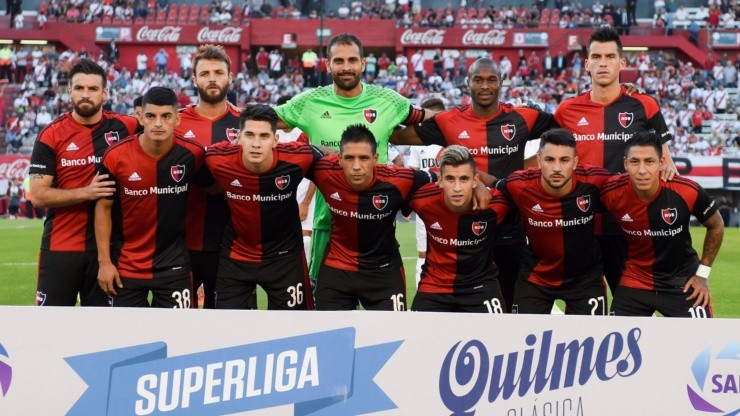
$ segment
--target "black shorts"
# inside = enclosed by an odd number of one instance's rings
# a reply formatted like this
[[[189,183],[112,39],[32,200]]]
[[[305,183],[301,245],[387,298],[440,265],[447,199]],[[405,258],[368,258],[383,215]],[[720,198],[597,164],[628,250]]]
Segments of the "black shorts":
[[[198,251],[189,251],[193,284],[192,293],[197,293],[199,287],[203,285],[204,300],[203,309],[215,309],[215,293],[217,276],[220,259],[220,255],[218,252]],[[256,309],[257,305],[256,292],[251,301],[249,309]]]
[[[614,294],[611,306],[611,314],[618,316],[652,316],[655,311],[659,312],[666,317],[709,318],[713,317],[711,303],[705,308],[700,306],[695,308],[693,305],[694,301],[687,301],[686,298],[690,296],[690,293],[678,293],[639,289],[631,288],[623,286],[619,286]]]
[[[234,260],[227,257],[221,257],[216,285],[216,309],[257,309],[253,299],[258,284],[267,292],[269,310],[314,310],[310,282],[304,252],[300,250],[278,260],[259,263],[250,263]]]
[[[79,295],[81,306],[110,306],[109,298],[100,288],[97,281],[98,267],[97,252],[67,252],[53,251],[42,249],[39,254],[36,300],[36,306],[75,306]]]
[[[111,305],[115,307],[148,307],[186,309],[193,308],[197,299],[196,294],[192,293],[192,280],[189,272],[186,274],[179,274],[174,276],[152,279],[148,279],[128,278],[121,276],[123,288],[115,288],[117,294],[113,299]],[[150,306],[148,299],[150,290],[152,294],[152,302]]]
[[[364,309],[369,310],[402,311],[406,310],[406,286],[404,270],[402,266],[394,269],[378,269],[354,271],[341,270],[322,264],[319,271],[316,290],[316,310],[354,310],[360,303]]]
[[[603,265],[603,273],[611,291],[615,291],[619,284],[625,265],[627,254],[627,244],[624,235],[601,235],[595,237],[599,246],[601,253]]]
[[[481,290],[476,292],[462,293],[439,293],[417,292],[412,305],[412,311],[437,312],[458,312],[491,313],[499,314],[504,313],[508,313],[501,291],[498,280],[494,279],[491,281],[487,282]]]
[[[495,263],[498,269],[498,278],[504,302],[508,308],[507,312],[511,312],[510,308],[513,303],[515,288],[522,261],[522,253],[526,246],[526,242],[523,241],[510,244],[493,244],[493,254]]]
[[[581,281],[558,287],[550,287],[538,285],[523,279],[517,281],[512,310],[516,313],[523,314],[550,314],[555,300],[562,299],[566,304],[565,314],[572,315],[606,315],[607,307],[606,287],[599,271],[594,275]]]

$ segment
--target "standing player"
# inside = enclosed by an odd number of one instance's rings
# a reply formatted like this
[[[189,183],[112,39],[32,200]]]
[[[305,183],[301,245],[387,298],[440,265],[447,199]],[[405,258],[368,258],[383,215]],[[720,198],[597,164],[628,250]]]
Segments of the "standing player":
[[[332,85],[317,88],[298,95],[285,104],[276,108],[281,121],[277,128],[298,127],[307,134],[312,145],[323,146],[338,150],[340,135],[351,124],[361,124],[369,128],[378,142],[378,161],[384,165],[387,160],[388,139],[393,129],[399,124],[411,125],[422,121],[425,117],[425,111],[412,106],[408,100],[394,90],[360,82],[365,66],[363,46],[359,39],[351,34],[343,33],[332,38],[327,46],[328,68],[333,81]],[[311,252],[310,277],[316,278],[326,247],[331,226],[331,217],[326,204],[322,196],[317,194]]]
[[[406,285],[403,265],[395,235],[395,215],[409,195],[421,186],[432,181],[431,174],[406,168],[390,168],[378,162],[377,143],[371,131],[363,125],[352,125],[343,132],[340,141],[340,154],[326,157],[317,162],[310,176],[326,199],[332,216],[332,226],[328,249],[318,275],[316,294],[316,307],[320,310],[351,310],[356,308],[359,301],[366,310],[405,310]]]
[[[225,192],[231,213],[222,249],[216,288],[216,307],[220,309],[241,309],[254,308],[251,302],[257,283],[268,293],[268,309],[314,309],[306,261],[302,247],[300,220],[295,195],[299,184],[314,161],[323,156],[316,148],[296,142],[279,144],[275,135],[278,117],[271,107],[264,105],[253,105],[246,108],[241,114],[241,126],[237,145],[225,142],[209,147],[206,156],[206,162],[216,181]]]
[[[438,157],[443,147],[435,144],[426,146],[411,146],[409,152],[408,167],[427,171],[432,168],[438,168]],[[415,276],[417,287],[420,282],[422,267],[425,262],[427,246],[427,232],[423,221],[417,214],[415,218],[416,228],[416,247],[418,253]],[[445,110],[444,104],[441,99],[435,97],[427,99],[421,104],[421,108],[428,109],[436,112],[440,112]]]
[[[517,107],[499,102],[502,80],[499,65],[489,58],[479,58],[470,66],[467,83],[471,93],[472,105],[451,109],[436,115],[428,121],[396,132],[391,140],[399,144],[417,144],[445,146],[455,144],[468,148],[473,156],[482,182],[488,186],[493,186],[496,180],[524,168],[524,151],[527,140],[537,138],[553,124],[553,115],[526,107]],[[512,217],[502,227],[496,237],[494,248],[495,261],[499,268],[499,278],[506,305],[512,305],[514,288],[518,273],[521,253],[525,243],[523,228],[520,222]]]
[[[478,177],[473,157],[465,147],[453,144],[440,154],[440,184],[427,184],[414,193],[409,200],[410,207],[423,219],[428,235],[427,261],[423,269],[421,281],[412,307],[413,311],[505,313],[505,306],[497,277],[497,271],[493,260],[491,246],[496,227],[506,215],[509,207],[502,195],[494,196],[490,209],[473,210],[473,197]]]
[[[528,244],[522,256],[523,260],[516,286],[512,310],[516,313],[528,313],[549,314],[557,298],[566,301],[566,314],[606,315],[606,297],[600,253],[594,238],[594,216],[599,197],[599,191],[610,177],[610,173],[605,169],[579,166],[579,159],[575,151],[576,143],[572,134],[564,129],[553,129],[542,135],[537,156],[539,167],[516,172],[496,185],[517,208],[523,220]]]
[[[110,145],[136,132],[138,123],[135,118],[103,111],[101,106],[107,99],[108,94],[106,73],[99,65],[88,59],[83,59],[74,65],[70,73],[70,94],[73,110],[61,116],[41,131],[34,146],[30,168],[33,206],[50,208],[44,224],[39,261],[36,301],[36,305],[61,306],[75,306],[79,294],[81,306],[108,306],[108,299],[97,285],[98,264],[93,231],[93,202],[99,198],[111,196],[115,190],[113,181],[107,176],[96,173],[96,164]]]
[[[177,95],[169,88],[153,87],[144,95],[142,111],[138,118],[144,128],[143,134],[130,137],[109,149],[103,157],[99,169],[115,181],[116,191],[113,197],[98,200],[95,209],[95,231],[99,263],[98,282],[103,291],[111,297],[112,306],[135,307],[147,307],[149,291],[153,294],[152,307],[191,308],[192,284],[185,240],[185,217],[188,188],[203,164],[204,150],[197,142],[174,136],[174,129],[179,121]],[[112,214],[114,202],[117,206],[115,215]]]
[[[175,134],[195,141],[206,147],[219,142],[236,140],[239,127],[239,110],[228,103],[226,96],[232,81],[231,61],[222,46],[210,45],[202,45],[193,60],[193,79],[199,98],[198,104],[189,106],[180,111],[180,124],[175,127]],[[219,253],[225,225],[229,215],[226,199],[222,194],[208,195],[203,188],[196,185],[189,192],[186,217],[187,229],[187,244],[192,266],[194,292],[203,284],[204,301],[203,308],[214,309],[214,291],[219,262]]]
[[[601,198],[605,206],[619,223],[626,236],[628,253],[622,278],[615,292],[611,308],[614,315],[651,316],[656,310],[668,317],[686,317],[703,318],[712,316],[711,299],[707,281],[714,260],[722,244],[724,225],[716,204],[701,186],[690,180],[678,177],[669,182],[660,179],[665,166],[665,158],[660,137],[655,131],[637,132],[628,142],[624,160],[624,168],[627,172],[609,181],[603,190]],[[707,228],[700,259],[693,248],[690,233],[690,221],[692,215]]]
[[[639,93],[628,95],[625,88],[619,84],[619,76],[626,63],[623,57],[622,43],[616,30],[610,27],[602,27],[595,30],[588,41],[585,67],[591,74],[593,89],[561,103],[555,114],[555,119],[559,126],[571,131],[576,138],[576,151],[581,162],[605,168],[614,174],[624,172],[622,161],[626,142],[635,132],[653,129],[660,136],[666,161],[665,168],[661,174],[663,180],[671,180],[677,172],[666,143],[672,138],[657,102],[650,96]],[[603,257],[605,278],[613,292],[617,286],[623,269],[626,252],[624,237],[614,219],[606,215],[598,218],[597,223],[604,221],[596,230]]]

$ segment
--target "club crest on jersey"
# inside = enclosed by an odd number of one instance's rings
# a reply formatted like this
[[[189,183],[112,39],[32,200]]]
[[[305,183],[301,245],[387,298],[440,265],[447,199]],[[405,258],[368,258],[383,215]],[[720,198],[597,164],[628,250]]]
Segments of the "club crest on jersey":
[[[185,165],[174,165],[176,166],[171,166],[171,171],[170,169],[171,176],[176,182],[180,182],[183,178],[185,175]]]
[[[364,112],[364,117],[367,122],[372,124],[376,119],[378,114],[376,109],[365,109]]]
[[[284,176],[276,177],[275,180],[275,184],[278,189],[283,190],[289,185],[290,181],[290,176],[288,175],[282,175]]]
[[[108,145],[110,146],[114,144],[119,141],[119,135],[117,131],[110,131],[105,133],[104,134],[104,138]]]
[[[677,218],[677,209],[675,208],[667,208],[661,210],[661,214],[664,221],[669,225],[673,225]]]
[[[477,236],[479,236],[484,233],[487,228],[487,222],[479,221],[477,221],[472,223],[472,229],[473,233]]]
[[[388,202],[388,196],[386,195],[374,195],[372,198],[372,202],[374,207],[379,211],[383,210],[386,206]]]
[[[507,124],[501,126],[501,132],[503,136],[507,141],[511,141],[514,137],[516,133],[516,128],[514,124]]]
[[[618,120],[620,124],[623,128],[628,128],[632,123],[634,119],[634,117],[633,113],[622,112],[618,114]]]
[[[584,196],[577,197],[576,202],[578,208],[583,212],[588,212],[590,205],[591,200],[590,199],[590,195],[582,195]]]
[[[237,139],[239,130],[236,128],[226,128],[226,138],[231,142],[235,142]]]

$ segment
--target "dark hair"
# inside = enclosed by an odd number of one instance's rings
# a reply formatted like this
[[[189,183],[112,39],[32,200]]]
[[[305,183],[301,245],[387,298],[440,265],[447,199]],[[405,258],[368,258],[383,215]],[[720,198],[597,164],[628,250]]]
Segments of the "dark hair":
[[[138,107],[142,106],[143,96],[138,96],[133,100],[133,104],[134,108],[138,106]]]
[[[486,57],[482,57],[477,59],[470,65],[468,73],[470,78],[472,73],[477,72],[479,67],[484,66],[489,67],[500,77],[501,73],[500,66],[493,59]]]
[[[542,149],[547,143],[560,146],[567,146],[575,149],[576,145],[575,136],[574,138],[573,133],[566,129],[562,128],[554,128],[543,133],[540,139],[539,149]]]
[[[442,151],[439,157],[440,159],[440,171],[443,171],[447,166],[456,167],[466,164],[470,165],[474,174],[476,171],[476,167],[474,159],[468,149],[459,145],[451,145]]]
[[[361,124],[354,124],[348,126],[342,133],[340,141],[340,152],[341,154],[345,144],[350,143],[367,143],[371,145],[371,149],[373,154],[377,153],[377,142],[372,132],[365,126]]]
[[[142,101],[142,108],[149,104],[160,106],[172,106],[176,108],[178,107],[178,103],[177,96],[172,89],[164,87],[155,86],[150,88],[144,95]]]
[[[623,48],[621,40],[617,30],[610,26],[602,26],[593,31],[587,43],[587,48],[586,46],[587,53],[590,53],[590,47],[593,42],[605,43],[610,42],[615,42],[617,46],[618,54],[620,58],[623,56]]]
[[[206,44],[199,47],[198,51],[193,60],[192,69],[194,74],[200,60],[208,60],[221,61],[225,63],[227,67],[227,72],[231,73],[231,60],[229,56],[221,45]]]
[[[341,33],[332,38],[329,42],[327,46],[327,52],[326,54],[329,59],[331,56],[331,48],[335,45],[357,45],[359,50],[360,58],[364,57],[364,49],[362,44],[360,40],[355,35],[348,33]]]
[[[287,95],[281,95],[277,100],[276,105],[281,105],[286,103],[294,96],[290,94],[285,94]]]
[[[662,158],[663,154],[662,148],[662,144],[658,135],[654,130],[650,130],[644,131],[637,132],[626,142],[625,153],[625,158],[631,148],[636,146],[653,147],[656,151],[658,155],[658,158]]]
[[[87,58],[83,58],[78,61],[72,68],[69,73],[69,77],[70,83],[76,74],[99,75],[102,79],[102,87],[105,88],[107,87],[107,78],[105,70],[99,65],[95,62]]]
[[[422,102],[420,105],[421,108],[428,109],[436,111],[443,111],[446,109],[444,103],[440,98],[436,97],[431,97]]]
[[[270,124],[272,132],[275,133],[277,129],[277,125],[279,118],[277,113],[273,108],[268,105],[262,104],[248,104],[240,114],[240,118],[239,123],[240,129],[243,129],[246,122],[249,121],[260,121],[267,122]]]

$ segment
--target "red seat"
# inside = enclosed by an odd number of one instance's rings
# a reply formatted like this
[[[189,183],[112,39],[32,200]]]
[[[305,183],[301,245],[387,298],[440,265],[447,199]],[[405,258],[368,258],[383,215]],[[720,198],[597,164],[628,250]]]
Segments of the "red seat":
[[[167,18],[167,14],[166,11],[162,10],[161,10],[156,13],[156,22],[159,23],[163,23],[165,22]]]
[[[190,9],[187,21],[189,23],[194,24],[198,23],[198,19],[200,14],[200,7],[197,5],[192,5]]]
[[[188,17],[190,10],[190,9],[189,5],[185,4],[179,8],[177,19],[177,22],[181,24],[186,23],[187,23]]]

